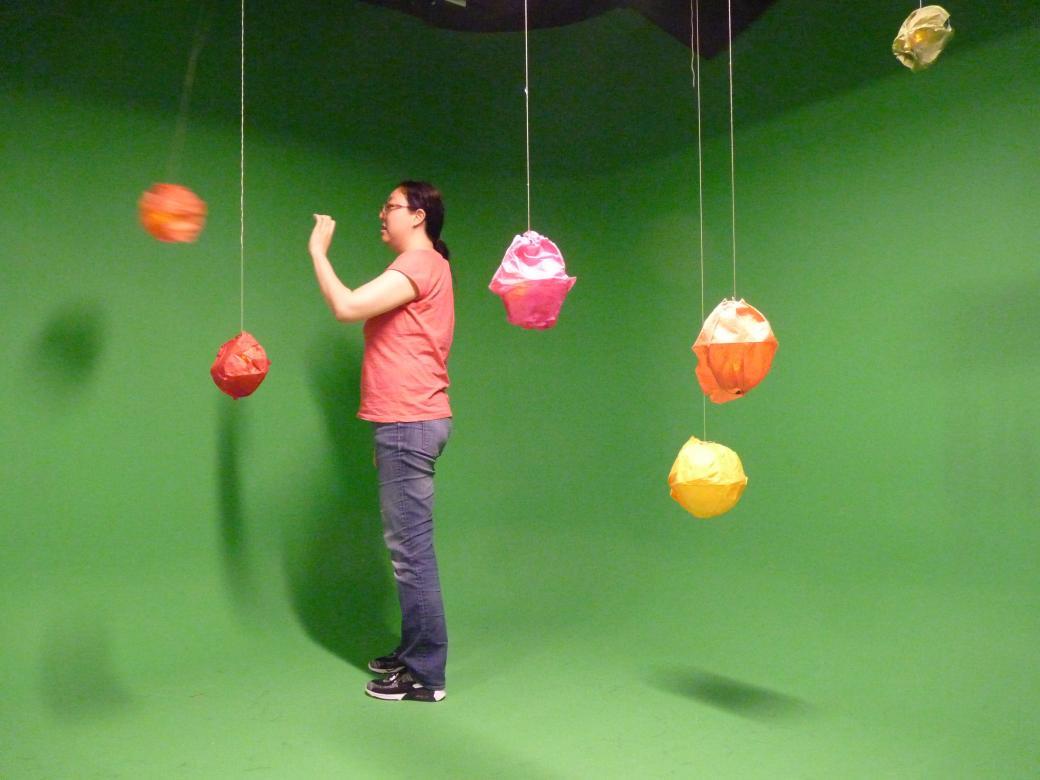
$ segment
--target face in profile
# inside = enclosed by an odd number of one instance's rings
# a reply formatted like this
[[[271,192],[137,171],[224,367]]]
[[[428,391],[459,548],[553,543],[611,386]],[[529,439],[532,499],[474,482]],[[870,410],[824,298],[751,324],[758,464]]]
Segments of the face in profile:
[[[391,192],[379,213],[381,225],[381,240],[392,249],[399,249],[405,245],[406,240],[415,227],[415,219],[417,212],[409,210],[406,194],[400,187]]]

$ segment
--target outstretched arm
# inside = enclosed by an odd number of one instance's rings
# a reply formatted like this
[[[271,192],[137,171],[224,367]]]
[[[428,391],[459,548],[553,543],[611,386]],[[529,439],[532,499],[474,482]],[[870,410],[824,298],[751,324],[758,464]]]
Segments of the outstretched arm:
[[[365,284],[353,290],[345,286],[338,278],[327,256],[336,222],[326,215],[314,214],[316,222],[308,246],[312,259],[316,276],[323,295],[337,320],[344,322],[356,322],[365,320],[408,303],[417,297],[418,293],[412,281],[404,274],[394,270],[389,270]]]

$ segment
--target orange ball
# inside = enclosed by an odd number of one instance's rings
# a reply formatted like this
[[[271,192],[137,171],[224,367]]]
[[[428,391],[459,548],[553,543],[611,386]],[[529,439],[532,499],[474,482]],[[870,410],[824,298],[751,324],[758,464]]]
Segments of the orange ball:
[[[152,236],[161,241],[168,242],[194,242],[203,228],[207,210],[205,202],[189,189],[180,185],[164,183],[154,185],[143,193],[138,203],[141,223]]]
[[[692,349],[699,360],[695,372],[702,391],[715,403],[722,403],[741,398],[763,380],[770,370],[778,343],[769,323],[761,312],[743,300],[725,299],[707,318]]]

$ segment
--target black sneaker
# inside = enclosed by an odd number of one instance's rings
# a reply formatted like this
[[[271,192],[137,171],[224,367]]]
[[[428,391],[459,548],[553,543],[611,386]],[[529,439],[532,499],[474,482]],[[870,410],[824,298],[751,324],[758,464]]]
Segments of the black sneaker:
[[[445,691],[441,689],[433,689],[425,687],[414,679],[408,670],[393,672],[382,679],[369,681],[366,686],[365,692],[370,696],[386,700],[405,700],[427,702],[437,702],[445,698]]]
[[[379,657],[372,660],[368,663],[368,668],[375,673],[384,675],[389,674],[405,669],[405,665],[400,660],[395,649],[391,654]]]

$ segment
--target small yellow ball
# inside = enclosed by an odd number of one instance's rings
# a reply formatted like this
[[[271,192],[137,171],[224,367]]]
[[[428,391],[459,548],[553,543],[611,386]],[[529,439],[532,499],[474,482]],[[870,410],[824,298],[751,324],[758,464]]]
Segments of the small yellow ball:
[[[739,457],[733,450],[719,443],[702,441],[692,436],[681,449],[671,469],[668,479],[671,497],[695,517],[704,519],[724,514],[733,508],[739,501],[748,481]]]

